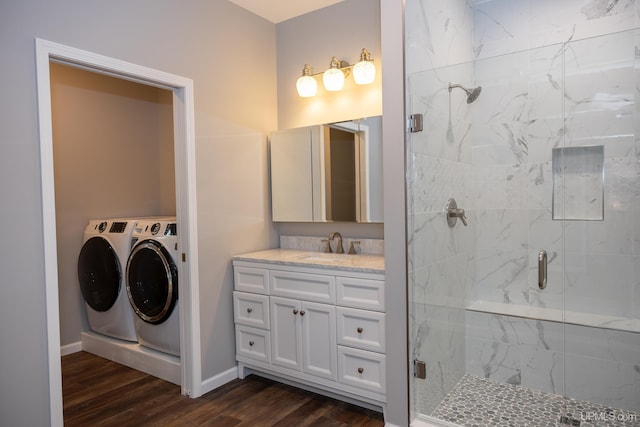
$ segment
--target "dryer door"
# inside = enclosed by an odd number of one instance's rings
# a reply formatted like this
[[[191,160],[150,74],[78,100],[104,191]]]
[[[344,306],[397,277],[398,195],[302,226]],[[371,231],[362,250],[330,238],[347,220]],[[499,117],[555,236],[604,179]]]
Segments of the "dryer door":
[[[137,315],[147,323],[159,324],[165,321],[171,314],[178,297],[178,285],[177,268],[173,259],[163,245],[154,240],[144,240],[136,245],[131,252],[127,265],[127,293],[132,306]]]
[[[89,306],[96,311],[103,312],[109,310],[114,304],[119,294],[122,275],[120,263],[117,254],[109,242],[105,239],[101,237],[92,237],[84,243],[79,255],[77,268],[81,291],[84,299]]]

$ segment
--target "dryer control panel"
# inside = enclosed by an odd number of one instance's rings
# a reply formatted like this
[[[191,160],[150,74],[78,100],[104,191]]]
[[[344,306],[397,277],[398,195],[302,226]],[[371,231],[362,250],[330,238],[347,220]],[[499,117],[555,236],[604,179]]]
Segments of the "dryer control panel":
[[[111,225],[110,230],[109,228],[109,233],[124,233],[126,229],[127,225],[127,222],[122,222],[114,221]]]

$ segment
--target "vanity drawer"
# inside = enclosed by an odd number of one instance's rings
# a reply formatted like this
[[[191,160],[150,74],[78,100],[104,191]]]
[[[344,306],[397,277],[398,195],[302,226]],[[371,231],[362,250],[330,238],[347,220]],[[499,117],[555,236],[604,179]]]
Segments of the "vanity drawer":
[[[234,269],[234,278],[235,290],[263,294],[268,294],[268,270],[264,269],[248,267],[242,267],[236,266]]]
[[[326,275],[274,270],[270,270],[270,295],[299,299],[307,301],[335,304],[336,296],[336,292],[335,277]]]
[[[235,331],[236,333],[236,355],[246,357],[260,361],[270,363],[270,357],[271,353],[270,346],[270,332],[265,330],[250,327],[241,325],[236,325]]]
[[[337,304],[342,306],[380,311],[385,311],[384,280],[378,280],[344,277],[336,276],[337,298]]]
[[[358,387],[378,393],[385,394],[386,390],[385,379],[385,356],[381,354],[342,346],[338,346],[338,376],[339,382],[344,384]]]
[[[270,329],[269,321],[270,317],[269,312],[269,296],[256,294],[234,291],[233,295],[234,305],[234,322],[236,323],[263,329]]]
[[[384,353],[385,351],[385,314],[377,312],[339,307],[337,309],[337,329],[338,333],[337,340],[337,344]]]

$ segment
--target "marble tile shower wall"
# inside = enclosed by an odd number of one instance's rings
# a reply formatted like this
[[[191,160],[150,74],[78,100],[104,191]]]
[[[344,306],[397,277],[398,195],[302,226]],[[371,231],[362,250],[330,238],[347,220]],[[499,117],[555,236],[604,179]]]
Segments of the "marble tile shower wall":
[[[466,311],[466,373],[481,377],[587,401],[615,408],[640,412],[640,361],[638,357],[640,345],[640,337],[638,333],[591,327],[487,313]]]
[[[640,360],[610,355],[630,346],[637,351],[640,346],[638,334],[567,325],[566,354],[556,339],[561,324],[463,310],[473,299],[640,318],[640,103],[636,102],[640,77],[640,1],[550,0],[471,1],[407,0],[405,14],[409,112],[424,114],[425,131],[410,135],[408,150],[408,190],[409,268],[412,298],[410,331],[413,357],[427,362],[427,380],[413,382],[413,409],[428,415],[465,372],[602,403],[640,411]],[[551,149],[563,146],[605,145],[605,221],[551,221]],[[470,226],[447,227],[442,209],[452,195],[466,211]],[[542,248],[549,253],[549,286],[541,293],[537,287],[537,253]],[[467,106],[463,91],[447,91],[448,82],[483,87],[479,100]],[[591,353],[580,350],[586,341],[591,347]],[[514,336],[493,336],[509,330]]]
[[[476,61],[476,83],[483,85],[483,98],[492,108],[481,109],[474,115],[473,154],[477,180],[477,252],[476,298],[480,300],[530,305],[580,312],[623,317],[638,316],[633,297],[638,291],[633,267],[640,248],[637,244],[640,173],[634,130],[636,70],[635,54],[637,31],[628,31],[591,39],[546,47]],[[603,145],[605,149],[604,221],[555,221],[551,219],[552,175],[551,158],[552,148],[563,146]],[[537,252],[543,249],[549,253],[549,285],[543,292],[537,288]],[[571,209],[567,199],[565,209]]]

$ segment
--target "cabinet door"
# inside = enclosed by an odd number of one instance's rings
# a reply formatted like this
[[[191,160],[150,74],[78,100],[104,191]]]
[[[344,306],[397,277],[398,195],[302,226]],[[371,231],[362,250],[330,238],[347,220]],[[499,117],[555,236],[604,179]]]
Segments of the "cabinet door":
[[[301,327],[299,326],[301,309],[299,301],[284,298],[274,297],[270,297],[272,353],[272,364],[297,370],[301,370],[301,363],[302,359],[301,355],[302,349]]]
[[[310,374],[337,381],[337,355],[336,332],[336,313],[335,306],[323,304],[306,302],[302,302],[301,307],[300,316],[302,325],[303,363],[303,371]]]
[[[312,127],[306,127],[272,132],[270,138],[271,182],[272,212],[273,221],[302,222],[314,222],[314,182],[319,182],[318,177],[314,177],[318,169],[310,167],[313,160]]]

